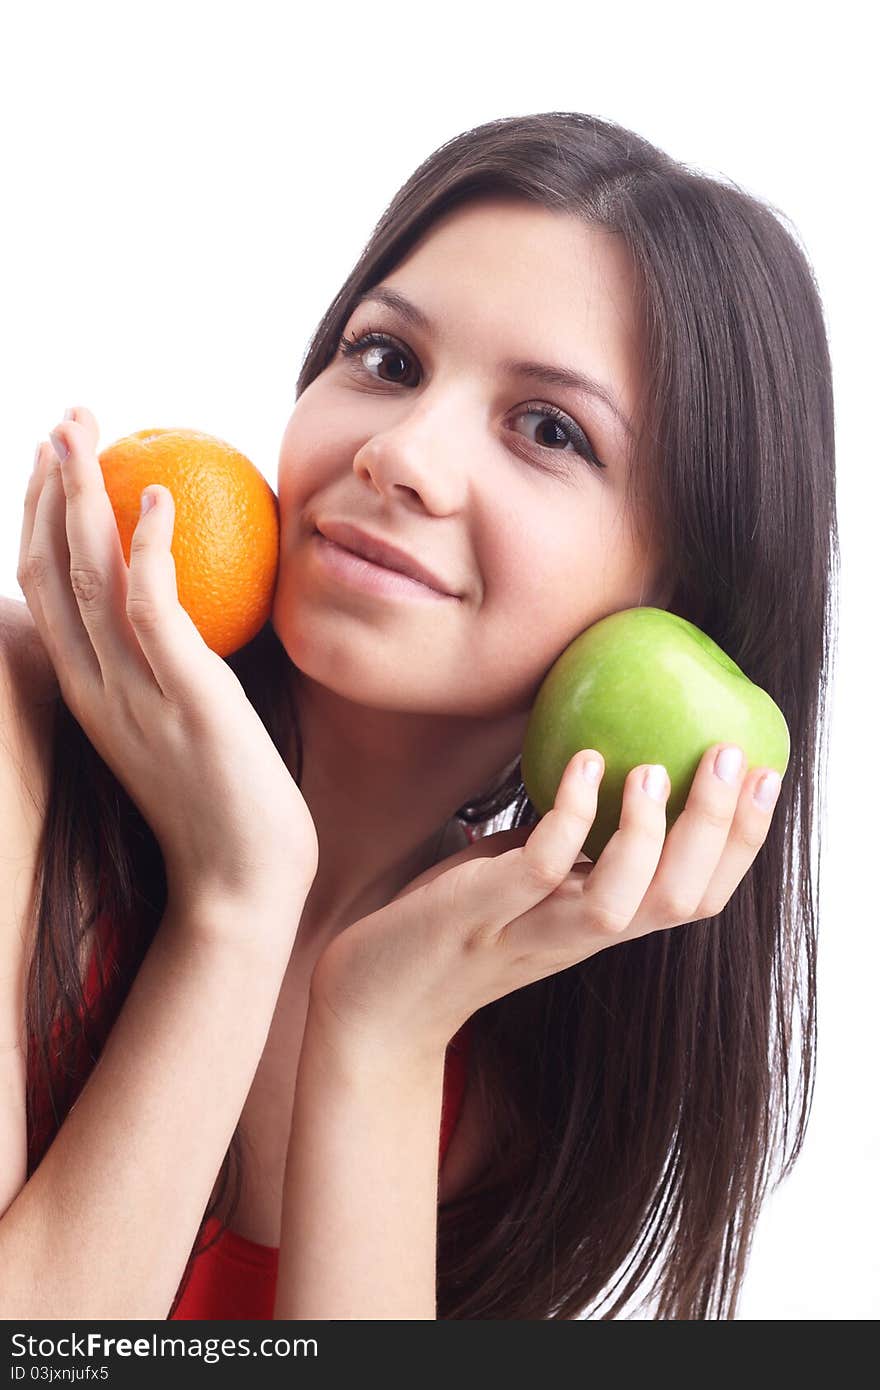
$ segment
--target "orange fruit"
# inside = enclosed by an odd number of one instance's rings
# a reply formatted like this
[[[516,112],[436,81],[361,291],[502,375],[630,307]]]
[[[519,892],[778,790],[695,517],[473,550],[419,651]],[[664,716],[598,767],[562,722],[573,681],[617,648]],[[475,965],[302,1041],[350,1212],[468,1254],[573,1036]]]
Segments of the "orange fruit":
[[[280,530],[278,501],[268,482],[247,457],[213,435],[189,429],[144,429],[116,441],[98,454],[104,482],[116,519],[126,564],[130,564],[131,539],[140,516],[141,491],[153,483],[165,486],[174,498],[175,516],[171,550],[175,565],[179,602],[191,618],[208,647],[225,657],[250,642],[270,617],[278,571]]]

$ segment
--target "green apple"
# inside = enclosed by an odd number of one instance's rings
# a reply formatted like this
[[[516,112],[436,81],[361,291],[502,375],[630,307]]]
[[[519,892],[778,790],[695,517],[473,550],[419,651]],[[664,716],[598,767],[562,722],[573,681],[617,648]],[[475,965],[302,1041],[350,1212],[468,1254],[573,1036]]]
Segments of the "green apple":
[[[595,819],[582,850],[594,863],[619,825],[625,780],[632,768],[646,762],[665,765],[672,789],[666,805],[667,831],[683,810],[696,769],[707,749],[717,742],[736,743],[743,749],[748,767],[767,766],[785,775],[791,744],[786,720],[772,698],[749,678],[711,638],[684,618],[654,607],[637,607],[613,613],[588,628],[567,647],[545,676],[530,714],[521,758],[523,781],[529,797],[541,816],[551,809],[565,767],[579,750],[594,748],[606,759]]]

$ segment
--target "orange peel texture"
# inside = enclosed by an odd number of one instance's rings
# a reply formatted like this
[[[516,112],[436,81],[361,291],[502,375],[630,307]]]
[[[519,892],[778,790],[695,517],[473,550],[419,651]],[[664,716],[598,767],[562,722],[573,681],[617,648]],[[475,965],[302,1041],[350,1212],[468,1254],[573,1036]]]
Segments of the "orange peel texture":
[[[209,648],[224,657],[249,643],[271,616],[279,562],[280,525],[278,499],[268,482],[246,456],[213,435],[189,429],[144,429],[116,441],[98,454],[104,482],[116,518],[126,565],[130,564],[131,540],[140,515],[140,500],[143,489],[157,483],[167,488],[174,498],[175,516],[171,550],[175,566],[179,602],[191,618]]]

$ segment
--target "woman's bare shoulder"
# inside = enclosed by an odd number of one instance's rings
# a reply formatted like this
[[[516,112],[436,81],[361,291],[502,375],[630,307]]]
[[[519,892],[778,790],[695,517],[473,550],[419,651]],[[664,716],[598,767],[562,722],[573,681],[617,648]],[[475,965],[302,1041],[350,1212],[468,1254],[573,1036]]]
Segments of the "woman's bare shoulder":
[[[7,753],[18,761],[21,773],[31,794],[41,806],[45,803],[51,755],[51,730],[57,707],[59,688],[55,671],[30,611],[25,604],[6,596],[0,596],[0,674],[3,720],[0,736]]]
[[[11,599],[0,596],[0,837],[4,849],[0,861],[0,1033],[15,1037],[17,1047],[23,1035],[25,972],[30,950],[39,848],[48,805],[52,752],[52,723],[56,706],[52,698],[52,683],[47,670],[48,658],[28,608]],[[0,1052],[6,1038],[0,1035]]]
[[[21,676],[31,683],[36,694],[54,695],[59,690],[54,668],[33,617],[26,603],[6,595],[0,595],[0,639],[3,645],[4,665],[8,668],[11,663]]]

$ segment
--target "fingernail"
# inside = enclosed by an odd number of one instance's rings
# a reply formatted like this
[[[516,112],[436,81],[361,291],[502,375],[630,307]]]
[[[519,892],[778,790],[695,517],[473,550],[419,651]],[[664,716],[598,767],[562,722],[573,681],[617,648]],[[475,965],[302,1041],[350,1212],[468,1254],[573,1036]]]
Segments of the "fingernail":
[[[742,753],[738,747],[728,747],[719,751],[714,761],[714,772],[719,778],[729,784],[736,784],[742,765]]]
[[[780,789],[782,779],[777,771],[768,771],[759,781],[754,796],[755,801],[761,809],[766,811],[772,809]]]
[[[74,408],[67,408],[63,417],[66,421],[68,419],[73,420],[75,419]]]
[[[53,432],[50,432],[50,438],[58,458],[59,462],[64,463],[69,456],[69,451],[63,440]]]
[[[42,446],[42,442],[36,446],[32,472],[36,472],[39,466]]]
[[[602,766],[600,762],[594,757],[589,757],[581,763],[581,773],[588,783],[593,785],[597,784],[601,776]]]
[[[654,800],[661,801],[665,799],[667,788],[667,776],[665,767],[661,765],[650,765],[643,776],[643,788]]]
[[[158,494],[152,493],[148,490],[144,490],[141,495],[140,511],[140,515],[143,516],[158,502]]]

